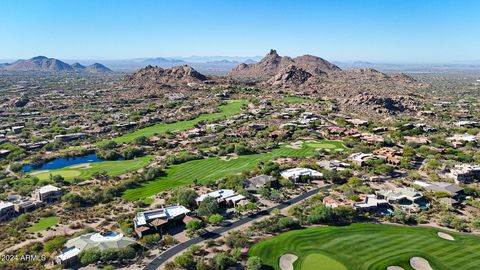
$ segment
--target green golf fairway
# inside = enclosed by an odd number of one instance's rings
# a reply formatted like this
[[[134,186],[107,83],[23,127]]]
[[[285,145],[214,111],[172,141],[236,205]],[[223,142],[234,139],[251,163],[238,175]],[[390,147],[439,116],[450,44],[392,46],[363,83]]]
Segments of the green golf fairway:
[[[299,148],[293,148],[288,145],[283,145],[279,148],[267,153],[248,155],[243,155],[233,159],[223,160],[219,157],[215,157],[204,159],[191,161],[168,167],[166,171],[166,176],[161,177],[137,187],[128,190],[124,192],[123,197],[128,200],[135,200],[144,198],[158,193],[164,190],[175,187],[189,185],[193,183],[194,179],[197,179],[199,183],[202,183],[218,179],[224,176],[251,170],[255,168],[260,161],[268,161],[278,157],[302,157],[313,156],[316,152],[316,148],[322,148],[317,145],[335,145],[339,151],[346,149],[339,141],[320,141],[318,142],[312,142],[317,146],[314,148],[310,146],[310,143],[303,143]]]
[[[431,228],[396,226],[373,224],[354,224],[347,226],[331,226],[317,227],[287,232],[255,244],[249,251],[249,256],[258,256],[266,266],[272,269],[280,270],[278,263],[280,257],[287,252],[298,256],[298,260],[294,264],[295,270],[331,270],[335,269],[364,270],[384,270],[389,266],[399,266],[407,270],[412,269],[409,263],[410,258],[417,256],[425,258],[434,270],[460,269],[465,270],[474,270],[479,269],[480,261],[478,254],[480,247],[480,236],[447,232],[456,239],[451,241],[440,238],[437,234],[439,230]]]
[[[241,112],[242,105],[247,104],[247,100],[233,100],[228,103],[224,105],[219,106],[220,112],[216,113],[202,114],[196,118],[191,120],[185,121],[181,121],[173,123],[160,123],[155,125],[140,129],[135,131],[113,139],[112,140],[118,143],[127,143],[133,141],[137,138],[143,136],[150,137],[156,134],[163,134],[169,131],[180,131],[187,130],[193,128],[198,122],[203,121],[208,121],[222,118],[223,117],[227,117],[238,114]],[[97,145],[105,142],[109,140],[103,140],[105,141],[98,142]]]

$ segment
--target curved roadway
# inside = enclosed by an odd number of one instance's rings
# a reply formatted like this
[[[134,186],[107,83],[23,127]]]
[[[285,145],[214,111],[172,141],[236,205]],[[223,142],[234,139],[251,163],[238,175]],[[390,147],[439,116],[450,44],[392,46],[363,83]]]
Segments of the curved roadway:
[[[202,234],[185,242],[178,244],[167,250],[161,254],[143,268],[145,270],[153,270],[157,269],[164,263],[177,254],[183,251],[192,245],[197,244],[208,239],[215,239],[219,237],[224,233],[250,222],[269,215],[273,209],[277,208],[281,210],[291,205],[301,201],[317,193],[321,189],[326,187],[324,186],[311,190],[296,197],[281,203],[275,206],[258,212],[245,217],[237,221],[228,224],[224,226],[208,232]]]

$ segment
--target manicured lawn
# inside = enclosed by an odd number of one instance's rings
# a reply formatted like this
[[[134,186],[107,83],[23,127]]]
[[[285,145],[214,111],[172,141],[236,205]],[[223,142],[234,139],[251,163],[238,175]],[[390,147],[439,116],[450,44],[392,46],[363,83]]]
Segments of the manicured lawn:
[[[71,166],[65,168],[43,172],[36,175],[34,170],[33,172],[34,174],[33,176],[37,177],[41,180],[46,180],[50,179],[50,175],[59,175],[63,176],[66,181],[70,181],[77,177],[81,179],[86,179],[92,176],[93,173],[105,171],[111,176],[114,176],[137,170],[143,167],[145,167],[154,156],[146,156],[130,160],[108,161],[88,163],[79,165]]]
[[[181,131],[190,129],[195,127],[193,126],[201,121],[208,121],[218,119],[235,115],[241,113],[241,106],[248,103],[246,100],[234,100],[226,104],[219,107],[220,112],[216,113],[204,114],[199,115],[197,118],[190,120],[186,121],[182,121],[174,123],[161,123],[151,126],[144,128],[138,130],[113,139],[116,143],[127,143],[132,141],[141,136],[150,137],[156,134],[163,134],[169,131]],[[96,144],[100,144],[106,141],[103,141]]]
[[[175,187],[188,185],[192,184],[195,179],[202,183],[218,179],[224,176],[251,170],[255,168],[260,161],[268,161],[280,156],[291,157],[301,157],[312,156],[317,152],[315,148],[309,146],[309,143],[305,143],[298,149],[292,148],[285,145],[268,153],[257,154],[240,156],[235,159],[222,160],[221,158],[217,157],[191,161],[176,165],[169,166],[166,171],[166,175],[144,184],[138,187],[125,191],[122,197],[128,200],[135,200],[144,198],[158,193],[164,190]],[[329,145],[333,143],[338,145],[344,149],[340,142],[334,141],[324,141],[320,142],[314,142],[320,144],[325,143]]]
[[[456,269],[469,270],[479,269],[480,261],[478,254],[480,247],[480,236],[462,234],[447,232],[454,237],[456,241],[450,241],[437,237],[437,229],[415,227],[393,226],[374,224],[353,224],[348,226],[328,226],[311,228],[284,233],[256,244],[249,250],[249,256],[259,256],[267,267],[279,270],[278,261],[283,254],[290,253],[299,256],[298,260],[294,264],[295,270],[329,270],[333,269],[366,270],[384,270],[389,266],[396,265],[408,270],[412,269],[409,265],[409,258],[416,256],[423,257],[429,261],[433,269],[438,270]]]
[[[35,224],[30,227],[29,227],[25,230],[30,233],[39,232],[37,231],[42,231],[51,227],[52,227],[58,223],[59,219],[60,218],[56,217],[52,216],[54,217],[48,217],[42,218],[35,223]]]

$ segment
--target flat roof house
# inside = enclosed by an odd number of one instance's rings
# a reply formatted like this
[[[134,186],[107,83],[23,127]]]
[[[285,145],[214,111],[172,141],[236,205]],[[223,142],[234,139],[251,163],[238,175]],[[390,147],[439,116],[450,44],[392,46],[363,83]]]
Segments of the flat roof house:
[[[0,158],[6,157],[11,151],[6,149],[0,149]]]
[[[350,167],[350,164],[337,160],[321,160],[323,161],[318,161],[316,164],[325,169],[333,171],[341,171],[346,169]]]
[[[54,140],[59,141],[65,142],[73,140],[81,139],[86,137],[88,135],[85,133],[71,133],[73,134],[57,135],[54,138]]]
[[[16,212],[20,214],[23,213],[29,212],[34,210],[43,204],[41,201],[33,199],[29,197],[23,197],[19,195],[9,195],[8,197],[7,195],[7,200],[13,204]]]
[[[283,178],[292,180],[296,182],[302,177],[306,177],[310,180],[314,180],[323,178],[323,174],[315,170],[307,168],[293,168],[291,169],[285,170],[280,173],[280,174]]]
[[[34,190],[32,194],[32,198],[36,200],[48,203],[54,202],[61,199],[62,194],[62,190],[59,188],[52,185],[47,185],[38,188]]]
[[[472,182],[475,180],[479,180],[480,178],[480,165],[466,164],[456,164],[450,171],[447,175],[447,176],[451,178],[457,183],[467,183]]]
[[[384,199],[380,199],[374,194],[369,194],[365,196],[362,202],[358,202],[354,204],[354,209],[358,211],[365,211],[374,210],[378,208],[379,207],[387,207],[389,206],[388,201]]]
[[[164,225],[178,222],[184,218],[190,211],[190,210],[180,205],[171,205],[163,208],[146,211],[137,213],[134,219],[134,227],[135,231],[140,238],[143,235],[161,230]]]
[[[15,211],[14,206],[11,202],[6,202],[0,201],[0,221],[5,221],[11,218],[15,215]]]
[[[371,160],[377,158],[376,156],[372,154],[362,153],[353,153],[349,156],[349,160],[350,160],[354,163],[362,167],[367,160]]]
[[[435,182],[429,183],[421,181],[414,181],[414,184],[421,186],[424,189],[431,192],[441,192],[446,193],[449,195],[453,197],[457,197],[464,189],[461,187],[450,183],[444,182]]]
[[[218,190],[210,192],[206,194],[203,194],[196,198],[197,205],[198,204],[199,204],[204,200],[209,197],[215,198],[219,204],[221,203],[237,205],[235,204],[240,201],[245,199],[245,196],[236,194],[234,190],[226,189],[220,189],[222,190]]]

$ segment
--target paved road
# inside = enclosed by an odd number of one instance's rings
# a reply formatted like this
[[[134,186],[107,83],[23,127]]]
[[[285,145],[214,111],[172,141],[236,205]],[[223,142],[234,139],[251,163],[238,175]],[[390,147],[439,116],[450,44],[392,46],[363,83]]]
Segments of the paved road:
[[[291,205],[301,201],[317,193],[321,189],[326,187],[320,187],[309,191],[287,201],[281,203],[273,207],[269,208],[248,216],[232,223],[227,224],[227,225],[214,230],[203,234],[189,240],[181,243],[167,250],[154,259],[154,260],[144,267],[144,270],[153,270],[158,269],[161,265],[174,256],[187,248],[192,245],[197,244],[207,239],[214,239],[218,238],[222,234],[235,228],[255,220],[266,216],[270,214],[273,209],[277,208],[281,210]]]

